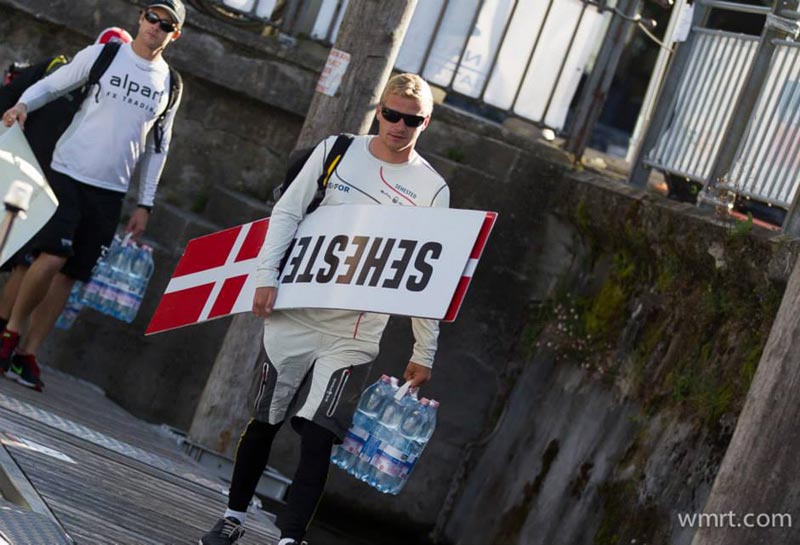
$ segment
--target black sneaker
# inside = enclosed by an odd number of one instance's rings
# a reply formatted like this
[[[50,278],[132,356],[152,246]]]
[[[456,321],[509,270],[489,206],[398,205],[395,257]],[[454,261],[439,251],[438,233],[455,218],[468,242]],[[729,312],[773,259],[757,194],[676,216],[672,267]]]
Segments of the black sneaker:
[[[243,536],[245,532],[243,527],[238,520],[232,517],[226,517],[218,520],[214,527],[199,540],[199,545],[230,545],[234,543]]]
[[[8,371],[12,356],[19,343],[20,335],[16,332],[4,329],[0,335],[0,368],[4,373]]]
[[[8,370],[6,372],[6,377],[16,381],[20,384],[40,392],[44,389],[44,384],[40,378],[40,370],[34,354],[30,354],[22,355],[13,353]]]

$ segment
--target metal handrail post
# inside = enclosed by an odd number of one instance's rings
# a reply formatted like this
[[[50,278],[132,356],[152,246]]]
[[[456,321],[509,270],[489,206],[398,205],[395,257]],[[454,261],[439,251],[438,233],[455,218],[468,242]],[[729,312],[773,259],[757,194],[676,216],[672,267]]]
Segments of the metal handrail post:
[[[565,149],[574,154],[576,162],[580,160],[591,136],[592,131],[601,113],[621,55],[625,45],[627,35],[635,23],[619,14],[615,11],[592,71],[585,83],[578,105],[574,119],[569,129],[569,134]],[[636,15],[642,0],[623,0],[620,7],[626,17],[632,18]]]
[[[636,124],[629,142],[629,148],[625,159],[630,162],[635,158],[641,143],[642,131],[649,121],[654,108],[657,95],[664,80],[664,76],[674,51],[670,46],[682,11],[687,3],[687,0],[675,0],[667,27],[665,31],[663,41],[666,46],[659,47],[659,53],[651,76],[648,85],[637,120]]]
[[[662,88],[655,102],[656,106],[653,113],[633,162],[628,183],[639,188],[646,188],[650,170],[644,165],[644,160],[650,150],[654,148],[660,136],[668,122],[678,96],[678,92],[683,74],[689,62],[694,43],[697,39],[695,32],[691,31],[685,43],[674,45],[675,51],[672,61],[666,72]],[[692,28],[704,24],[711,9],[702,3],[695,3]]]

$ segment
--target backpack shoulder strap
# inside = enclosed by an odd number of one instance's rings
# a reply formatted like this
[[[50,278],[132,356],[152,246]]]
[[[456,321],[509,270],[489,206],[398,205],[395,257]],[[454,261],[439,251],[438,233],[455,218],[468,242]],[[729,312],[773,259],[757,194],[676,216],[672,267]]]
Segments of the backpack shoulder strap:
[[[183,86],[182,78],[179,72],[170,66],[169,68],[170,72],[170,84],[168,104],[166,109],[162,115],[166,117],[166,113],[174,107],[181,95]]]
[[[354,134],[344,133],[340,133],[337,137],[331,149],[328,153],[325,159],[323,171],[317,181],[317,191],[312,201],[307,210],[307,214],[317,208],[324,197],[328,182],[340,161],[355,138]]]
[[[121,46],[121,42],[107,42],[104,46],[91,68],[87,82],[87,88],[91,87],[92,85],[97,84],[114,59]]]
[[[174,107],[181,95],[183,86],[182,78],[179,72],[170,66],[169,68],[170,76],[170,80],[168,92],[168,99],[167,106],[159,116],[154,126],[154,140],[157,153],[163,153],[163,125],[168,114]]]
[[[324,171],[318,182],[319,188],[324,189],[327,185],[327,183],[339,162],[344,155],[354,139],[354,135],[347,133],[343,133],[338,135],[330,151],[326,157],[324,165]]]
[[[92,87],[97,83],[98,89],[95,95],[97,101],[100,91],[99,81],[114,59],[121,46],[120,42],[107,42],[104,46],[97,58],[90,69],[88,80],[81,90],[81,95],[77,101],[75,107],[79,108],[83,101],[90,91]]]

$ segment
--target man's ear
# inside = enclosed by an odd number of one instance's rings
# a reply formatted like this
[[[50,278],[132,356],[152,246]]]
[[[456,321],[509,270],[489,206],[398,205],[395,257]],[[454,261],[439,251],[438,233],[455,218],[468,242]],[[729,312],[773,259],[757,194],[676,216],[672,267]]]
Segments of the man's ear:
[[[181,35],[181,31],[179,30],[178,30],[173,33],[173,37],[171,39],[173,42],[179,39]]]

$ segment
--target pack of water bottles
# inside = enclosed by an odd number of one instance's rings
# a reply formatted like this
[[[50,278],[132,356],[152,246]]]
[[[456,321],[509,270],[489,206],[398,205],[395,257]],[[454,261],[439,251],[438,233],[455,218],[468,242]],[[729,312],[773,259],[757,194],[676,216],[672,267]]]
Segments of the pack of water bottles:
[[[70,327],[83,305],[128,323],[134,320],[142,301],[154,269],[153,252],[151,247],[138,244],[127,235],[123,239],[116,235],[106,254],[98,261],[93,270],[91,279],[85,284],[75,283],[66,306],[56,325],[65,329]]]
[[[83,282],[77,281],[74,284],[64,308],[58,318],[55,325],[58,329],[70,329],[74,323],[78,315],[84,306],[83,299],[83,290],[84,286]]]
[[[438,401],[423,398],[418,400],[416,389],[409,389],[407,383],[400,387],[396,378],[384,375],[378,381],[365,390],[360,399],[352,424],[342,444],[334,447],[331,459],[334,464],[356,478],[385,493],[395,495],[402,490],[435,429]]]

